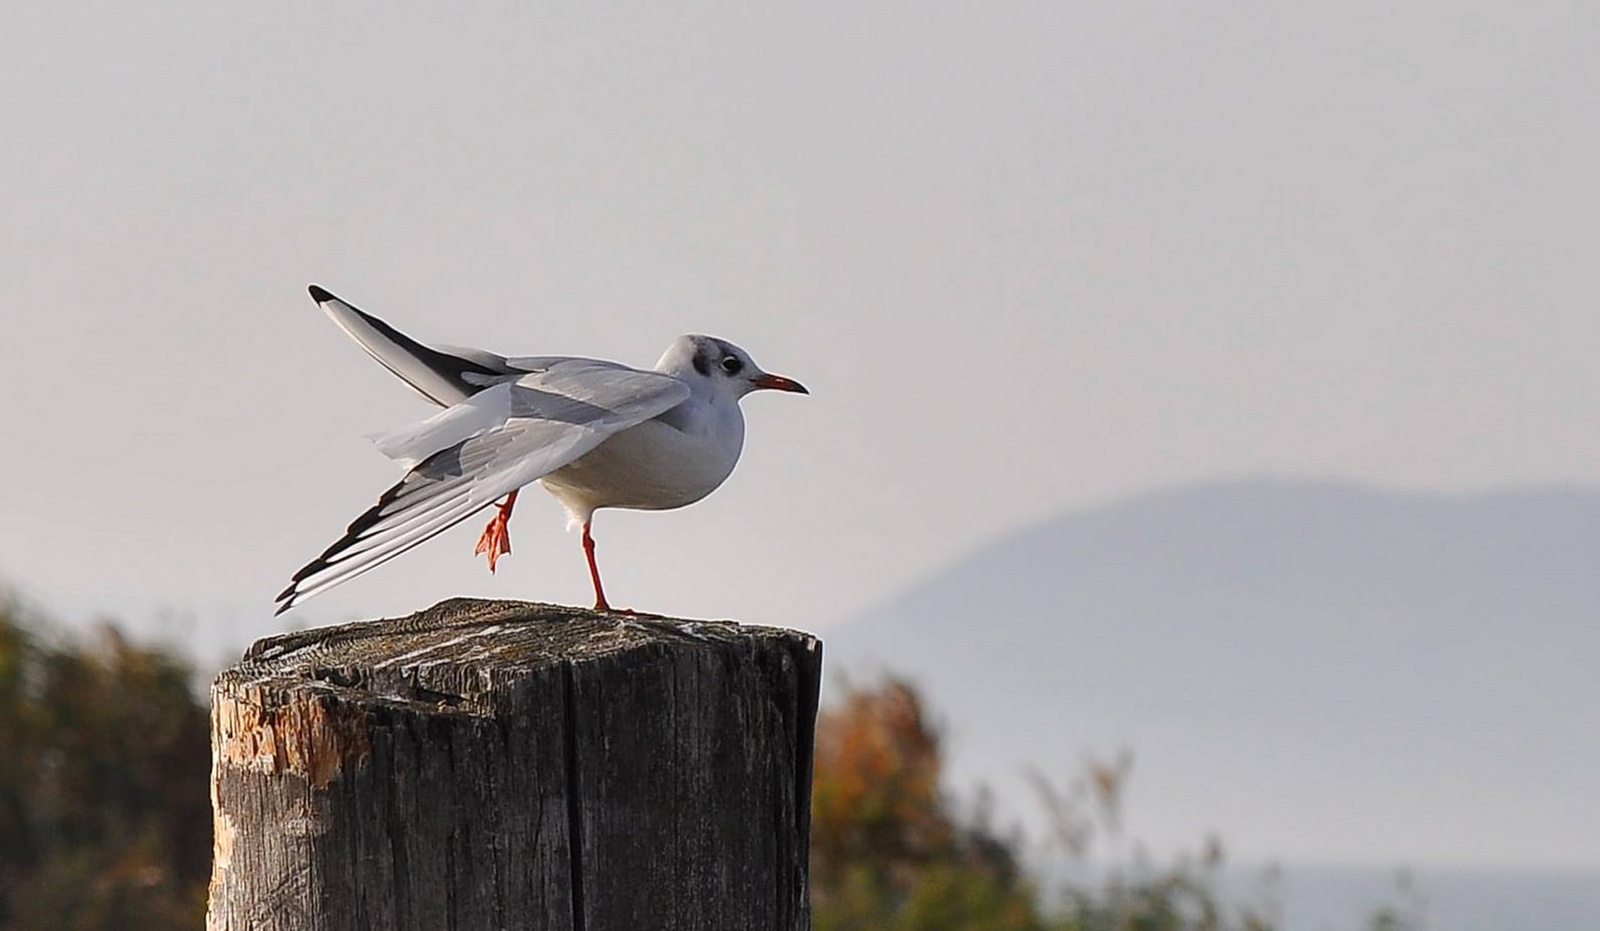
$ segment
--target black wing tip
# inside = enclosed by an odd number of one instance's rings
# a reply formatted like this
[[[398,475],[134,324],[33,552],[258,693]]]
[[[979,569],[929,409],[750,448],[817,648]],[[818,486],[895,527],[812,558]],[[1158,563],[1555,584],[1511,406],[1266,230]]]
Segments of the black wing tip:
[[[290,588],[280,595],[280,599],[290,594],[304,581],[313,575],[331,566],[327,558],[336,555],[336,550],[341,550],[352,541],[348,538],[343,538],[328,551],[303,567],[292,576]]]
[[[325,303],[337,299],[335,295],[320,286],[315,284],[308,285],[308,292],[313,300],[319,304]]]
[[[274,598],[274,602],[281,602],[274,613],[275,617],[294,607],[300,599],[300,585],[312,576],[329,568],[334,558],[350,545],[359,540],[362,533],[380,520],[382,508],[393,500],[404,483],[403,480],[381,494],[378,504],[370,508],[349,525],[344,536],[331,545],[320,555],[295,573],[287,587]]]

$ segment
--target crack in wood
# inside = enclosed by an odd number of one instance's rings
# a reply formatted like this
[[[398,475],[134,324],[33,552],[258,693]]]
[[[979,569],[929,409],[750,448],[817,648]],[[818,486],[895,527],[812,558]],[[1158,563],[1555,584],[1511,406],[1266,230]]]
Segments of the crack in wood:
[[[568,845],[570,852],[570,894],[572,905],[572,931],[585,931],[587,922],[584,901],[584,846],[583,839],[581,775],[579,771],[577,697],[574,665],[569,662],[563,665],[565,718],[564,735],[566,790],[568,829]]]

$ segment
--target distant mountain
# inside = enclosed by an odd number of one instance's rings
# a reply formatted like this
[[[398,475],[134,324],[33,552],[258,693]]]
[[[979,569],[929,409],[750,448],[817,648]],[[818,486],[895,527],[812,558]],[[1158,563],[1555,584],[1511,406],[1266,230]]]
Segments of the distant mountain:
[[[1056,517],[997,541],[826,636],[831,691],[846,677],[890,669],[916,680],[948,723],[952,770],[961,786],[981,779],[998,789],[1005,810],[1026,817],[1034,810],[1018,776],[1025,763],[1064,776],[1091,750],[1107,758],[1121,745],[1133,748],[1137,761],[1128,799],[1128,833],[1162,850],[1195,845],[1209,828],[1246,856],[1312,861],[1600,867],[1600,492],[1572,489],[1536,489],[1466,496],[1403,494],[1337,484],[1258,480],[1184,488]]]

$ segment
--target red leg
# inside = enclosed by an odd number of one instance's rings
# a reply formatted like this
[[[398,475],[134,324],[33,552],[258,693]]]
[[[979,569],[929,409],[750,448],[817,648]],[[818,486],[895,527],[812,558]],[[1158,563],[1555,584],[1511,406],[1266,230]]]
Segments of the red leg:
[[[609,612],[612,610],[606,599],[603,589],[599,572],[595,558],[595,545],[590,530],[591,521],[587,520],[583,523],[582,534],[582,545],[586,555],[589,569],[596,597],[595,611]]]
[[[511,552],[508,525],[518,492],[513,490],[503,502],[497,505],[498,512],[485,528],[476,545],[475,555],[487,554],[490,572],[494,573],[498,558]]]

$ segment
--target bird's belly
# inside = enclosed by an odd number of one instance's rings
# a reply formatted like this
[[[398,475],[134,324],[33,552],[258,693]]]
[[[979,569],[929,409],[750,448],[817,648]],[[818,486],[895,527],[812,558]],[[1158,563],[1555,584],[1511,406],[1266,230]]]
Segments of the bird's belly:
[[[729,476],[739,456],[736,448],[731,455],[718,451],[714,445],[653,419],[614,435],[582,457],[543,477],[540,482],[574,513],[608,507],[653,510],[680,508],[700,500],[718,487]]]

